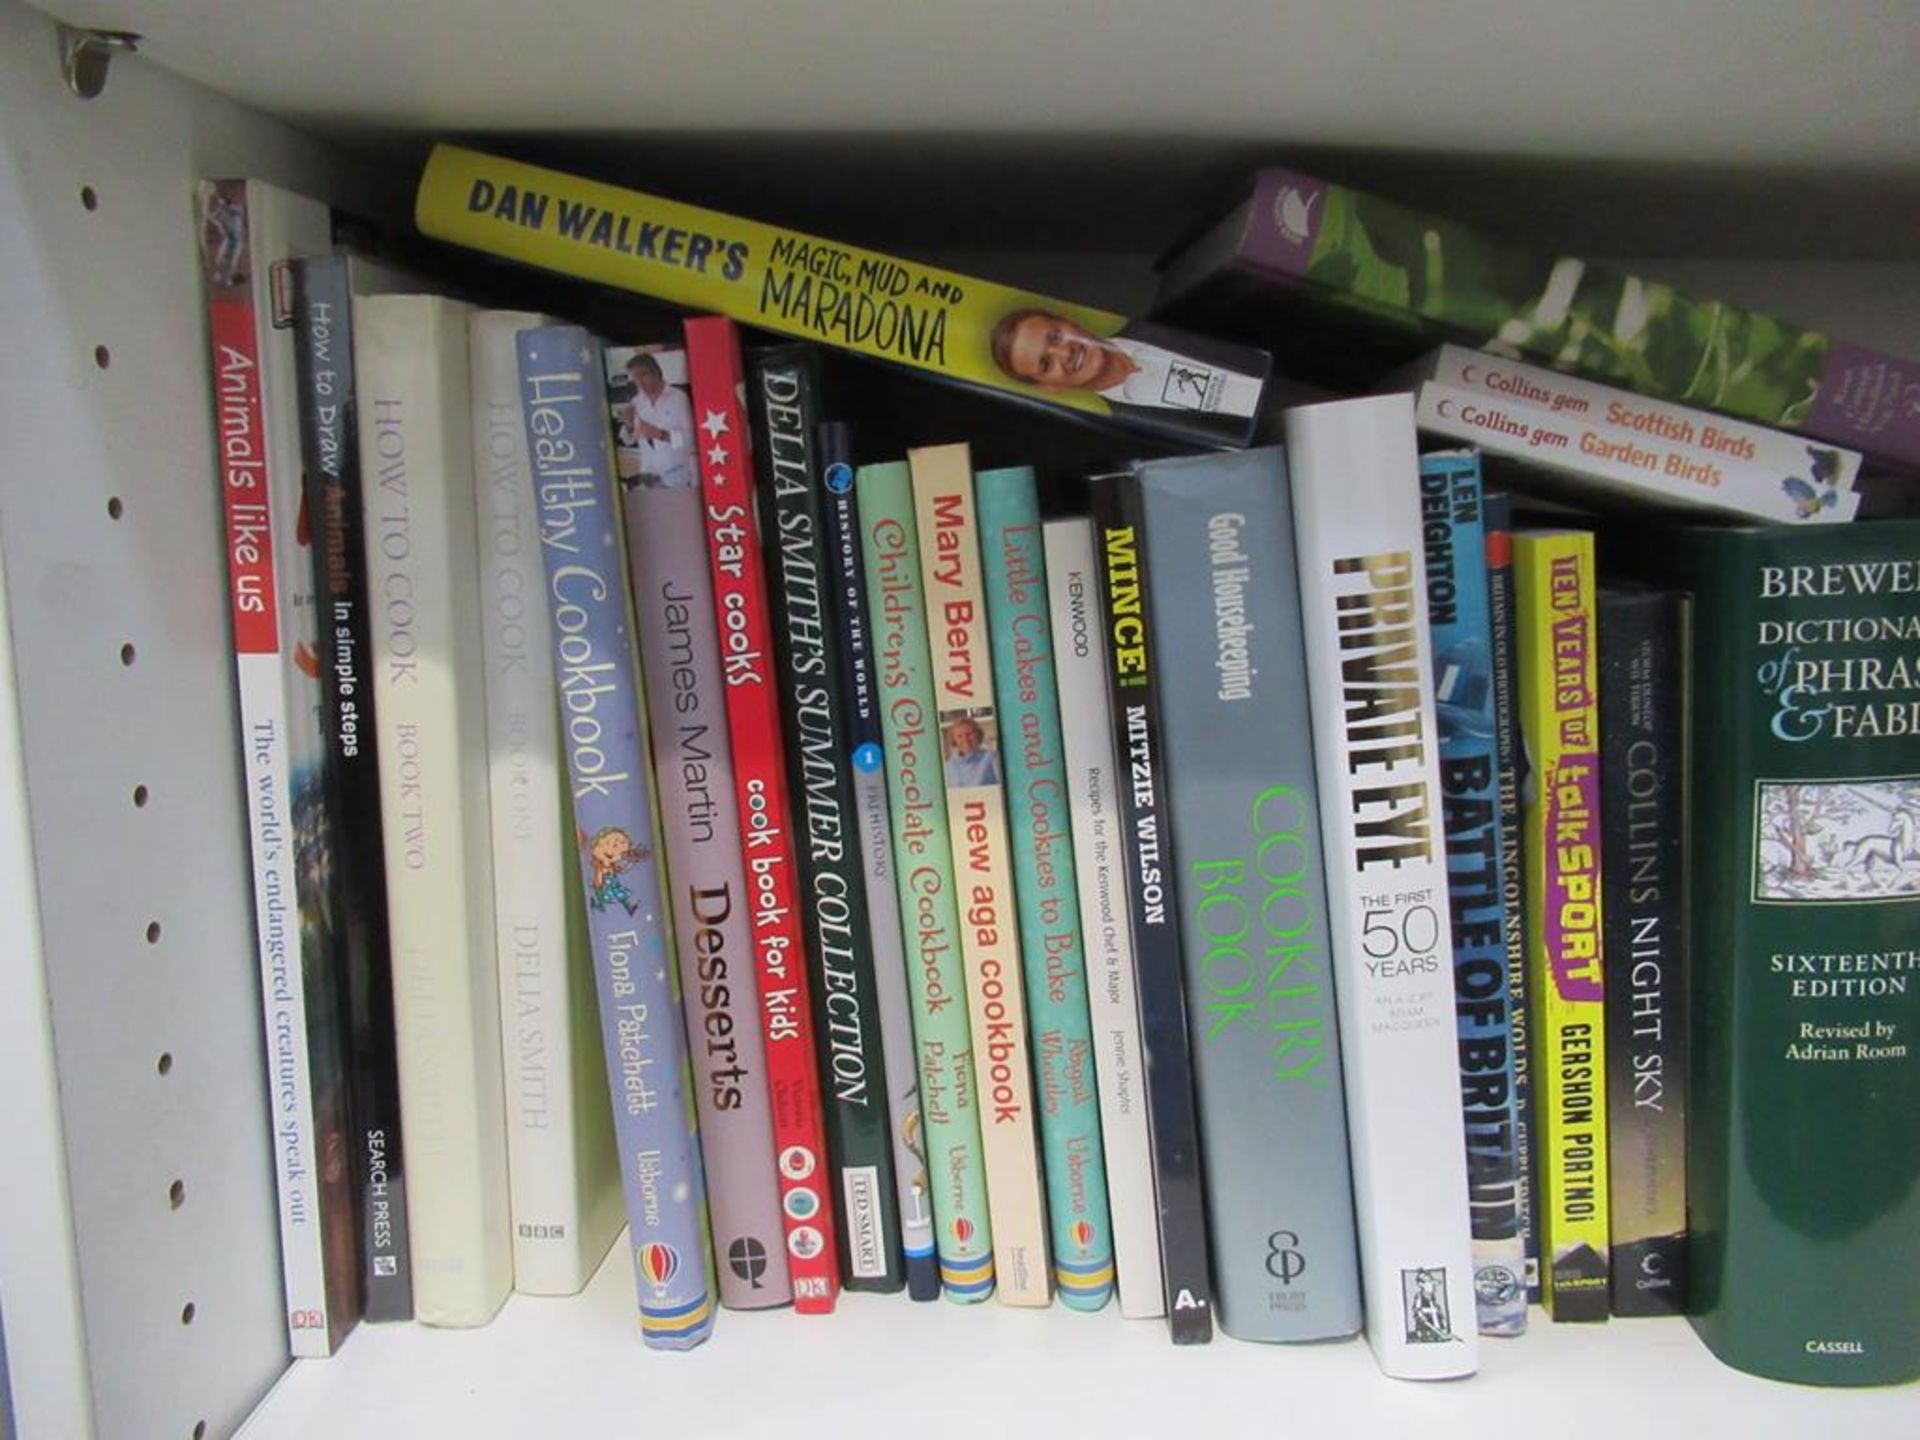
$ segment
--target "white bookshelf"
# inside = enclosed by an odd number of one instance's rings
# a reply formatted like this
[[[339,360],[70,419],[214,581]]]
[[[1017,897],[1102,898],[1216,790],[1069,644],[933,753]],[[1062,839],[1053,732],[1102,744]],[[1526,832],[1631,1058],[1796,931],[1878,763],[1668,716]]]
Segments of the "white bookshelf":
[[[1913,4],[1798,6],[1703,0],[1631,24],[1613,7],[1480,5],[1225,3],[733,4],[665,10],[596,0],[46,2],[61,20],[142,31],[143,55],[115,61],[99,99],[67,93],[51,15],[0,0],[0,948],[0,1046],[12,1081],[0,1121],[0,1293],[14,1421],[25,1438],[506,1434],[690,1431],[714,1395],[744,1396],[750,1432],[789,1416],[805,1431],[895,1430],[908,1403],[922,1432],[1227,1425],[1364,1435],[1481,1433],[1573,1404],[1584,1432],[1912,1435],[1920,1391],[1820,1392],[1757,1382],[1714,1363],[1683,1322],[1627,1322],[1491,1345],[1479,1378],[1427,1388],[1383,1381],[1361,1344],[1276,1350],[1232,1343],[1175,1352],[1156,1323],[852,1298],[832,1320],[724,1314],[714,1343],[687,1357],[644,1352],[619,1263],[575,1301],[517,1300],[480,1332],[362,1326],[335,1360],[290,1365],[284,1355],[224,582],[190,184],[199,175],[249,173],[377,213],[404,214],[417,157],[431,136],[482,130],[660,188],[1129,307],[1145,299],[1144,259],[1256,157],[1288,155],[1425,200],[1464,185],[1468,210],[1619,255],[1658,255],[1693,283],[1790,296],[1797,317],[1899,350],[1920,330],[1920,127],[1911,123]],[[851,1422],[820,1399],[835,1382],[869,1387]]]

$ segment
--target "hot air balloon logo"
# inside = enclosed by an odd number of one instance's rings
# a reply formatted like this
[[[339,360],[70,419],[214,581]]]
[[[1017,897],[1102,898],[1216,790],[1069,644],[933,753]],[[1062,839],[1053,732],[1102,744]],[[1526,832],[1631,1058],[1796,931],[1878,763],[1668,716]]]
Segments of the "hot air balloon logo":
[[[954,1238],[959,1242],[964,1244],[972,1239],[975,1233],[975,1227],[971,1220],[964,1216],[954,1218],[950,1228]]]
[[[680,1261],[677,1251],[669,1244],[655,1241],[643,1244],[638,1250],[638,1262],[641,1275],[658,1291],[664,1291],[680,1269]]]
[[[1087,1220],[1082,1219],[1073,1223],[1069,1228],[1069,1235],[1074,1244],[1084,1251],[1091,1245],[1095,1232],[1093,1225]]]

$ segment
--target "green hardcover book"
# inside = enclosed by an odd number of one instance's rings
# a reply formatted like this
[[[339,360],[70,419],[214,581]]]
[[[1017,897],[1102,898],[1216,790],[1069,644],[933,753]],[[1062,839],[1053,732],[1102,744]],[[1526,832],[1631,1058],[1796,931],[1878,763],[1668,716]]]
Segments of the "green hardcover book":
[[[1002,737],[1001,756],[1009,810],[1019,927],[1022,947],[1055,1282],[1064,1305],[1088,1311],[1104,1307],[1114,1287],[1115,1273],[1081,919],[1078,904],[1040,512],[1033,469],[1024,466],[977,472],[974,478],[988,624]]]
[[[1693,1321],[1710,1348],[1729,1365],[1781,1380],[1830,1385],[1890,1384],[1920,1377],[1920,858],[1920,522],[1881,522],[1826,529],[1662,530],[1658,544],[1619,547],[1695,595],[1692,659],[1691,994],[1693,1043],[1688,1163]]]
[[[940,1274],[946,1296],[959,1302],[984,1301],[995,1289],[993,1237],[989,1221],[972,1042],[960,948],[960,917],[955,895],[940,741],[910,476],[905,463],[861,466],[855,480],[870,606],[872,610],[898,888],[908,951],[907,968]]]

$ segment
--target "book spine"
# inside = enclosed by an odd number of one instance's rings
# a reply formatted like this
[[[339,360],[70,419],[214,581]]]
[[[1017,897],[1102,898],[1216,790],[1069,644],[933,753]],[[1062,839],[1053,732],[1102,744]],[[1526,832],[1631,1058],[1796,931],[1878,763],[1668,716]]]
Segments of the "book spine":
[[[482,311],[469,317],[473,444],[476,459],[495,928],[502,1025],[515,1288],[526,1294],[577,1294],[608,1252],[621,1216],[608,1091],[602,1077],[586,930],[567,883],[574,827],[559,742],[550,625],[540,596],[545,587],[515,348],[517,331],[544,323],[536,314]]]
[[[752,495],[751,445],[743,401],[745,385],[736,330],[723,317],[696,317],[685,325],[707,541],[727,717],[733,747],[735,800],[746,865],[787,1257],[798,1312],[831,1313],[839,1290],[839,1268],[812,1011],[804,975],[804,945],[764,569]]]
[[[625,530],[650,724],[697,1108],[722,1304],[737,1310],[788,1304],[793,1288],[784,1247],[764,1036],[761,1031],[746,877],[737,812],[727,788],[735,769],[726,720],[701,498],[693,486],[624,486]]]
[[[1429,382],[1419,386],[1417,423],[1424,432],[1477,446],[1488,454],[1523,463],[1566,485],[1625,500],[1662,504],[1776,524],[1823,524],[1850,521],[1858,510],[1859,496],[1811,474],[1783,476],[1732,458],[1696,459],[1683,447],[1658,437],[1545,410],[1532,409],[1504,398]]]
[[[1161,1269],[1170,1333],[1175,1344],[1202,1344],[1212,1340],[1213,1304],[1198,1127],[1175,895],[1175,858],[1166,819],[1165,751],[1157,697],[1158,679],[1148,627],[1146,570],[1137,479],[1127,474],[1099,478],[1091,487],[1109,694],[1117,759],[1118,845],[1126,870],[1135,985],[1145,1066],[1149,1131],[1153,1160]]]
[[[406,1178],[394,1022],[373,689],[368,667],[371,648],[351,327],[352,295],[348,260],[342,256],[296,261],[294,319],[302,403],[301,444],[318,616],[318,653],[333,826],[333,864],[338,897],[334,918],[346,1030],[348,1101],[353,1140],[350,1168],[357,1191],[365,1319],[373,1321],[408,1320],[413,1312],[406,1204]]]
[[[748,362],[748,401],[772,609],[774,650],[796,831],[797,868],[807,943],[808,972],[818,1027],[826,1128],[838,1203],[835,1209],[843,1282],[850,1290],[894,1291],[905,1283],[874,961],[856,828],[838,648],[832,642],[831,585],[815,445],[819,383],[811,347],[789,346],[753,353]]]
[[[203,182],[196,196],[202,227],[220,229],[230,249],[208,260],[205,275],[243,763],[246,785],[266,1051],[272,1079],[272,1116],[286,1323],[294,1356],[326,1356],[351,1327],[355,1308],[354,1260],[345,1275],[328,1269],[338,1244],[328,1229],[342,1220],[330,1211],[322,1111],[327,1033],[322,1018],[331,998],[311,945],[301,865],[309,840],[297,787],[300,759],[297,733],[304,696],[295,676],[300,638],[293,590],[304,593],[311,620],[311,578],[294,572],[308,562],[286,543],[296,518],[287,508],[289,478],[300,474],[298,438],[279,403],[272,372],[288,361],[280,387],[292,380],[290,338],[275,335],[268,275],[274,250],[288,247],[286,216],[263,217],[246,181]],[[345,1254],[356,1257],[358,1241],[348,1234]],[[352,1191],[341,1197],[352,1225]]]
[[[932,671],[957,892],[963,903],[962,951],[975,1047],[975,1074],[983,1105],[983,1140],[999,1297],[1007,1305],[1046,1305],[1050,1298],[1045,1203],[1037,1144],[1023,975],[1004,798],[1002,733],[995,708],[992,656],[987,640],[979,536],[969,455],[964,444],[913,449],[908,456],[933,667]]]
[[[1431,646],[1428,634],[1418,470],[1410,398],[1393,396],[1289,410],[1285,420],[1322,821],[1367,1336],[1384,1372],[1400,1378],[1446,1378],[1471,1373],[1477,1364],[1465,1142],[1462,1128]]]
[[[1441,385],[1496,397],[1527,408],[1575,418],[1590,418],[1617,432],[1647,436],[1670,444],[1675,451],[1704,465],[1741,464],[1766,473],[1777,482],[1793,476],[1836,490],[1836,505],[1843,500],[1851,507],[1862,458],[1858,451],[1814,444],[1781,430],[1716,415],[1520,361],[1455,345],[1441,346],[1423,368],[1428,379]]]
[[[1518,698],[1525,744],[1535,771],[1523,814],[1530,985],[1534,1022],[1536,1144],[1543,1293],[1549,1313],[1556,1321],[1603,1321],[1608,1315],[1608,1188],[1600,801],[1593,539],[1580,532],[1522,533],[1514,535],[1520,666]]]
[[[894,1169],[908,1292],[914,1300],[935,1301],[941,1288],[908,974],[908,962],[893,851],[893,828],[884,763],[884,741],[856,501],[851,426],[829,420],[817,427],[823,512],[846,732],[843,763],[850,777],[861,874],[865,890],[894,1158]]]
[[[1263,450],[1143,463],[1138,469],[1144,512],[1148,618],[1164,721],[1171,838],[1180,869],[1175,891],[1183,949],[1209,1233],[1221,1329],[1237,1338],[1264,1341],[1319,1340],[1356,1334],[1362,1324],[1360,1291],[1312,743],[1286,470],[1282,451]]]
[[[855,483],[865,579],[875,614],[876,698],[884,738],[898,902],[906,916],[907,974],[941,1283],[948,1298],[962,1304],[985,1300],[995,1288],[994,1249],[982,1136],[983,1122],[960,941],[960,918],[936,730],[932,664],[909,470],[904,462],[859,467]]]
[[[1686,1114],[1686,1029],[1683,992],[1687,939],[1682,890],[1684,796],[1686,792],[1683,710],[1687,596],[1671,591],[1624,592],[1601,589],[1599,600],[1599,715],[1602,746],[1602,872],[1607,904],[1603,915],[1606,994],[1611,1309],[1618,1316],[1685,1313],[1687,1307]]]
[[[1156,1318],[1165,1314],[1154,1175],[1126,875],[1122,858],[1117,789],[1122,780],[1115,752],[1093,526],[1084,517],[1045,521],[1044,543],[1073,851],[1089,968],[1089,1002],[1120,1307],[1127,1318]]]
[[[1458,1067],[1464,1114],[1478,1328],[1482,1335],[1515,1335],[1525,1331],[1527,1303],[1516,1136],[1507,912],[1505,906],[1490,602],[1479,459],[1472,451],[1423,455],[1419,466],[1429,627],[1432,637],[1458,1037]]]
[[[366,552],[370,592],[378,595],[373,654],[403,1122],[409,1152],[409,1203],[416,1319],[435,1325],[478,1325],[490,1320],[512,1285],[511,1225],[492,878],[474,471],[467,414],[471,395],[465,308],[427,296],[369,296],[356,299],[354,336],[363,474],[367,475]]]
[[[681,1350],[698,1345],[710,1335],[714,1319],[712,1262],[677,969],[672,962],[670,920],[663,898],[649,752],[597,343],[577,326],[551,326],[519,331],[516,346],[563,737],[574,817],[580,905],[591,943],[643,1341],[652,1349]]]
[[[1512,564],[1511,501],[1506,492],[1484,491],[1483,516],[1487,547],[1488,607],[1492,652],[1504,936],[1507,949],[1507,983],[1509,1003],[1509,1048],[1513,1071],[1516,1179],[1528,1304],[1541,1300],[1537,1223],[1530,1038],[1531,1032],[1524,899],[1524,858],[1521,798],[1526,759],[1521,737],[1516,692],[1518,665],[1516,597]]]
[[[1270,363],[1265,353],[778,227],[441,143],[431,154],[417,190],[415,219],[426,236],[722,316],[795,339],[819,342],[1058,410],[1204,444],[1244,445],[1252,432]],[[1050,334],[1071,333],[1090,366],[1067,381],[1041,361]]]
[[[1046,1186],[1055,1283],[1065,1306],[1093,1311],[1105,1306],[1114,1286],[1114,1255],[1100,1127],[1094,1047],[1050,627],[1048,587],[1036,485],[1031,467],[981,471],[975,478],[988,632],[992,651],[997,708],[1007,742],[1001,752],[1010,810],[1016,818],[1010,831]]]

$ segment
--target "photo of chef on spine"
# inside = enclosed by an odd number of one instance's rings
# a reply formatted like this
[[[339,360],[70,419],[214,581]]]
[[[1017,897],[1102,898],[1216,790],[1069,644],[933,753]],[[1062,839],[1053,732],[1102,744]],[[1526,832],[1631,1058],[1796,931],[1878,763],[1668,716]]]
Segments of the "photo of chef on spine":
[[[949,786],[959,788],[1002,784],[998,755],[996,722],[965,709],[941,712],[941,729],[945,776]]]
[[[622,487],[692,487],[698,483],[693,446],[695,437],[684,350],[667,346],[609,347],[605,351],[609,402],[615,426],[617,468]]]

